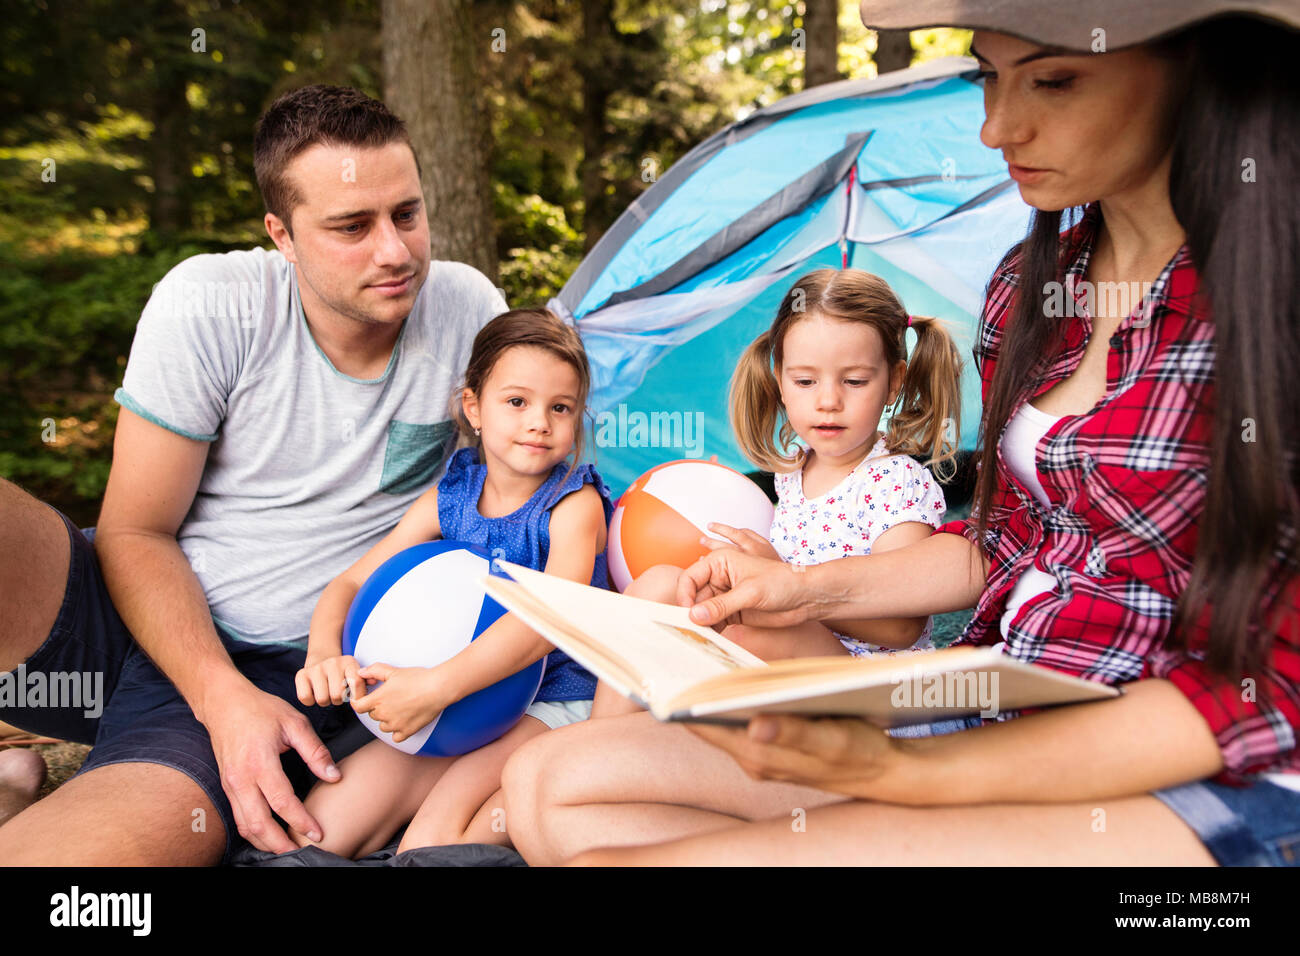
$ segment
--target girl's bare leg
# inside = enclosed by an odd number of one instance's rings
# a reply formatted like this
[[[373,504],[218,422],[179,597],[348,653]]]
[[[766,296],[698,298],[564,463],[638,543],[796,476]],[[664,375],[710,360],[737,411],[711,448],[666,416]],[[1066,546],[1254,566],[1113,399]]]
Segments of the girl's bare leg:
[[[484,802],[465,831],[463,842],[469,844],[489,844],[513,847],[506,824],[504,792],[500,787]]]
[[[725,637],[766,661],[798,657],[848,655],[848,651],[831,630],[819,622],[813,621],[804,624],[785,628],[765,628],[741,624],[728,626],[721,632]]]
[[[1092,804],[1030,804],[916,808],[859,801],[852,801],[810,811],[802,828],[780,819],[743,824],[659,845],[595,850],[581,854],[573,863],[592,865],[777,865],[1114,866],[1118,865],[1193,866],[1216,865],[1197,836],[1175,813],[1154,797],[1143,795]]]
[[[462,756],[427,791],[400,843],[398,852],[425,846],[440,846],[472,842],[489,842],[505,845],[505,811],[499,800],[496,807],[486,806],[499,793],[502,769],[509,757],[524,743],[547,732],[548,726],[535,718],[524,715],[514,727],[499,739],[477,750]],[[478,819],[485,811],[487,815],[485,822]],[[479,826],[470,825],[479,820]]]
[[[811,809],[848,799],[840,795],[784,783],[754,781],[729,756],[678,725],[660,723],[646,712],[574,724],[543,735],[520,748],[508,762],[502,776],[511,841],[530,864],[556,864],[590,848],[655,843],[731,827],[740,821],[779,818],[788,826]]]
[[[643,708],[638,704],[620,694],[602,681],[598,681],[593,700],[591,719],[619,716],[627,714],[642,712]]]
[[[315,845],[342,856],[360,858],[385,847],[400,828],[415,815],[424,797],[458,758],[441,758],[408,755],[379,740],[368,743],[339,763],[341,779],[334,783],[317,782],[303,802],[309,813],[322,825],[322,840]],[[302,847],[310,844],[305,837],[290,830],[290,836]]]
[[[724,636],[765,660],[807,656],[848,655],[848,651],[825,625],[814,621],[786,628],[765,628],[742,624],[731,625],[720,631]],[[659,565],[649,569],[630,584],[625,594],[662,603],[675,604],[678,584],[682,571],[670,565]],[[600,716],[613,716],[615,711],[602,709]],[[632,704],[623,712],[635,712],[636,705]],[[601,702],[598,691],[597,702]]]

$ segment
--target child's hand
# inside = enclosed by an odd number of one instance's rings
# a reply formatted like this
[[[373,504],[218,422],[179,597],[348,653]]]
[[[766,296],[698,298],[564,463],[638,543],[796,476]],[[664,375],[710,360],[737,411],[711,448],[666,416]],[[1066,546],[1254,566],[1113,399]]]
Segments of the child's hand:
[[[749,529],[736,529],[720,523],[708,523],[708,530],[727,539],[726,543],[707,536],[701,537],[701,543],[711,551],[733,546],[746,554],[758,557],[782,560],[768,539]]]
[[[339,655],[325,658],[315,663],[309,662],[295,674],[295,686],[298,698],[304,705],[327,706],[331,704],[342,704],[346,699],[358,697],[364,690],[364,681],[360,674],[360,665],[353,656]]]
[[[398,668],[380,661],[359,670],[360,675],[368,685],[383,682],[382,686],[351,702],[357,713],[369,713],[383,731],[392,733],[394,742],[399,743],[417,732],[433,720],[452,701],[445,701],[438,685],[436,669],[417,667]]]

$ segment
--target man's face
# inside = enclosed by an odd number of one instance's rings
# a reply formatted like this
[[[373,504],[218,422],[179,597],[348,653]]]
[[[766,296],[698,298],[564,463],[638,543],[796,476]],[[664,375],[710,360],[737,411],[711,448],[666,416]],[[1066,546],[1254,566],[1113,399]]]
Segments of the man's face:
[[[313,320],[326,318],[326,312],[368,325],[398,324],[406,318],[429,270],[430,238],[419,179],[412,151],[402,142],[371,148],[316,144],[293,159],[286,172],[302,200],[291,212],[292,238],[278,218],[267,213],[267,231],[288,260],[297,264],[304,309]]]

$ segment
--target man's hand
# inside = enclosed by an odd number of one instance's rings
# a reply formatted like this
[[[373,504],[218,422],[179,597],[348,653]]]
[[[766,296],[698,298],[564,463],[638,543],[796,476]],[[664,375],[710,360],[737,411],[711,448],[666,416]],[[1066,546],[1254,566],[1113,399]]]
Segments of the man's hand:
[[[316,843],[322,838],[321,828],[297,798],[280,762],[280,754],[294,748],[317,777],[332,783],[341,777],[328,752],[304,715],[283,700],[250,685],[227,696],[219,706],[207,715],[207,726],[225,790],[240,834],[258,849],[279,854],[297,848],[271,816],[271,810],[296,831]]]
[[[701,543],[711,551],[733,547],[748,555],[780,561],[781,557],[767,538],[749,529],[738,529],[719,523],[708,523],[708,530],[714,534],[722,536],[727,541],[721,541],[708,536],[702,536]]]
[[[691,608],[692,621],[708,626],[724,623],[743,623],[754,626],[782,627],[800,624],[811,619],[812,600],[803,583],[804,576],[780,561],[753,556],[731,548],[723,548],[704,556],[683,572],[678,585],[677,604]]]
[[[752,718],[746,729],[689,723],[685,725],[692,732],[729,753],[752,779],[790,782],[863,799],[879,798],[877,782],[900,761],[901,753],[894,739],[875,726],[856,718],[831,718],[809,719],[786,715],[766,715]]]
[[[369,684],[383,682],[380,687],[353,701],[353,706],[357,713],[367,713],[378,723],[381,730],[393,734],[393,742],[399,743],[413,735],[433,720],[452,701],[444,701],[439,689],[436,668],[410,667],[398,668],[386,663],[378,662],[361,669],[360,675]]]

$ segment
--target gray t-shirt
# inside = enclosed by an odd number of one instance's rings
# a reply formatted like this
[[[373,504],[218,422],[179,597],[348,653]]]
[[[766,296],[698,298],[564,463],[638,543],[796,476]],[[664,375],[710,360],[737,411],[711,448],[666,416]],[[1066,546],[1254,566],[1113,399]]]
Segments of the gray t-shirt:
[[[415,499],[439,478],[457,437],[449,412],[477,331],[507,305],[487,278],[469,265],[435,260],[402,329],[387,368],[378,379],[360,380],[338,372],[316,343],[304,319],[293,265],[278,252],[260,249],[191,257],[174,268],[157,284],[139,322],[117,401],[127,409],[180,435],[212,443],[193,505],[178,530],[178,540],[204,589],[215,623],[232,636],[249,642],[305,645],[314,606],[324,587],[392,529]]]

